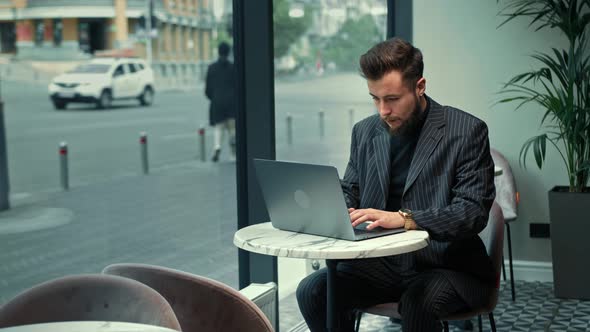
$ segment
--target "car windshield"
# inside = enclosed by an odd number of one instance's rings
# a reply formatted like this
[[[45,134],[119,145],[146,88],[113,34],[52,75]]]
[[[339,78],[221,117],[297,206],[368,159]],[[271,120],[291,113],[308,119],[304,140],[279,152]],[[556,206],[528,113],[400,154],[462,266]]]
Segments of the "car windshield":
[[[78,66],[71,71],[69,72],[72,73],[105,73],[109,70],[110,66],[111,65],[103,64],[84,64]]]

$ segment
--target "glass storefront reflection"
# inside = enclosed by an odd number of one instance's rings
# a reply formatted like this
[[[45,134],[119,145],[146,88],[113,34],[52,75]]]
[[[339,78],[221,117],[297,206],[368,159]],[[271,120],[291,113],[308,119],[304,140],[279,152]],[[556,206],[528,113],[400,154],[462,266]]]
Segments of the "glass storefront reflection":
[[[277,159],[336,166],[342,177],[348,158],[351,130],[354,123],[373,113],[374,109],[364,81],[358,73],[358,59],[366,50],[386,36],[387,1],[304,1],[274,0],[275,103],[276,153]],[[289,328],[301,320],[293,293],[299,281],[321,262],[279,258],[279,295],[281,299],[281,328]]]

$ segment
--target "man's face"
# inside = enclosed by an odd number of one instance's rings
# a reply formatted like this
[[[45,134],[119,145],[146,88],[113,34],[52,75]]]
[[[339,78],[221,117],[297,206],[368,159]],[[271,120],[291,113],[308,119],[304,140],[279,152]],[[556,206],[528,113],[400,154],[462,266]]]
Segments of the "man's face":
[[[392,135],[398,135],[407,133],[412,131],[420,121],[422,112],[420,105],[418,96],[423,94],[423,91],[425,82],[423,78],[419,80],[416,89],[412,89],[403,83],[401,72],[395,70],[385,74],[380,80],[367,80],[369,92],[373,100],[383,122],[387,124]]]

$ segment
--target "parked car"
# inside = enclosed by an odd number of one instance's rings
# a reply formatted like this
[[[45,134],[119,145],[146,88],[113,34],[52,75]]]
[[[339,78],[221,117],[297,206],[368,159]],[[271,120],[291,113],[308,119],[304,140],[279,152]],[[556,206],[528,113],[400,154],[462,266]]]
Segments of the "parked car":
[[[66,108],[68,103],[76,102],[85,103],[94,103],[98,109],[105,109],[110,108],[113,100],[136,99],[143,105],[149,106],[153,103],[155,90],[153,71],[144,60],[137,58],[96,58],[86,63],[82,64],[70,71],[55,77],[49,85],[49,95],[55,108],[59,110]]]

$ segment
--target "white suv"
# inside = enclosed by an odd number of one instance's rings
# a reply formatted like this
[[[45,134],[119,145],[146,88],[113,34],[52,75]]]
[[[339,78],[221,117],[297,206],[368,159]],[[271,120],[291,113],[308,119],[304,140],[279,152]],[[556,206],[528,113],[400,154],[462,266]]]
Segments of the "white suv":
[[[95,103],[97,108],[102,109],[109,108],[113,100],[122,99],[138,99],[141,104],[147,106],[152,104],[154,96],[154,73],[144,60],[135,58],[96,58],[87,63],[82,64],[70,71],[55,77],[49,85],[49,95],[56,109],[65,109],[69,102]]]

